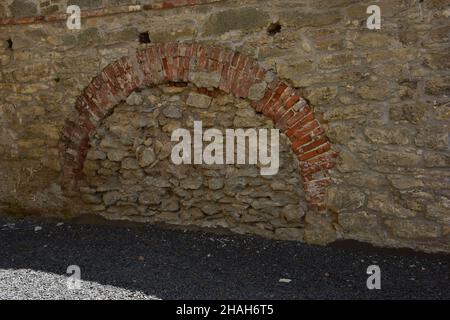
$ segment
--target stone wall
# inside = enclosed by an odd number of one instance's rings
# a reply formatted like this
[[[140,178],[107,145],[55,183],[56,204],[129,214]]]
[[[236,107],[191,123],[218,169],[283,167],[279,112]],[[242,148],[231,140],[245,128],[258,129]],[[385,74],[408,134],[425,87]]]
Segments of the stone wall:
[[[197,92],[195,87],[164,86],[160,88],[146,89],[138,93],[134,93],[123,103],[115,108],[113,113],[94,134],[83,170],[86,177],[80,189],[81,201],[86,203],[86,212],[96,212],[109,219],[125,219],[149,222],[160,221],[173,224],[193,224],[205,227],[225,227],[237,232],[250,232],[272,237],[303,240],[303,217],[306,210],[306,202],[301,188],[302,182],[298,174],[298,163],[286,139],[281,142],[280,159],[280,170],[277,175],[262,176],[256,165],[177,165],[170,161],[172,143],[171,134],[175,128],[186,128],[191,130],[193,137],[193,121],[201,120],[204,129],[215,128],[224,132],[226,128],[273,128],[272,122],[254,111],[248,103],[222,94],[212,97]]]
[[[66,1],[7,0],[0,4],[0,139],[0,207],[1,213],[72,216],[88,212],[101,214],[110,218],[217,226],[273,237],[319,243],[350,238],[385,246],[408,247],[430,251],[450,251],[450,160],[449,137],[450,113],[450,60],[449,47],[450,9],[447,1],[434,0],[338,1],[140,1],[141,7],[130,13],[126,5],[137,1],[78,1],[84,12],[81,30],[67,30],[64,18]],[[218,127],[271,127],[273,122],[282,132],[281,172],[269,179],[254,174],[256,167],[222,166],[173,166],[167,156],[169,131],[179,125],[188,127],[188,120],[197,118]],[[215,81],[217,68],[227,66],[233,75],[229,87],[196,81],[191,77],[201,66],[191,64],[197,54],[199,59],[204,55],[206,79]],[[382,30],[366,29],[367,6],[378,3],[382,11]],[[211,105],[200,112],[186,102],[187,97],[194,94],[211,97]],[[139,62],[139,52],[151,52],[155,47],[167,49],[156,64]],[[154,152],[154,160],[147,166],[140,165],[139,158],[143,147]],[[193,40],[207,50],[188,55],[179,48],[189,48]],[[102,86],[120,88],[115,98],[107,94],[101,102]],[[256,84],[263,84],[261,97],[251,99],[250,88]],[[94,125],[87,111],[105,111]],[[157,64],[160,81],[149,81]],[[169,49],[177,41],[176,54]],[[231,54],[229,63],[225,63],[226,53]]]

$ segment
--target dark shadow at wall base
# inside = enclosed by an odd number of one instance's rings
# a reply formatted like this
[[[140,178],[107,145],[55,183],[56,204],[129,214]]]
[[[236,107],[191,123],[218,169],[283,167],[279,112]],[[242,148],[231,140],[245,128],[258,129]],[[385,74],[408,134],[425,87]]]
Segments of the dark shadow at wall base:
[[[139,291],[165,299],[419,299],[450,299],[449,276],[450,256],[415,253],[409,252],[405,254],[397,250],[371,248],[351,242],[342,242],[324,247],[313,246],[295,242],[266,240],[260,237],[218,234],[200,231],[169,230],[152,226],[119,226],[80,219],[80,220],[57,225],[56,220],[19,219],[0,217],[0,241],[2,245],[0,257],[0,269],[32,269],[64,275],[69,265],[80,265],[83,280]],[[368,265],[379,264],[382,274],[382,290],[368,290],[366,286]],[[291,279],[290,283],[280,283],[281,278]],[[35,231],[37,225],[43,229]]]

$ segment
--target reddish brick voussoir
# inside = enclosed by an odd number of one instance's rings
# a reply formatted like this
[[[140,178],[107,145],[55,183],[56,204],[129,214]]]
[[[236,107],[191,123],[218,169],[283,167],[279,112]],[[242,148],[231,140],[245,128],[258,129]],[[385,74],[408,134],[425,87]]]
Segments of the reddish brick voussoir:
[[[309,205],[319,211],[326,210],[325,205],[326,189],[332,182],[328,172],[331,169],[335,166],[336,153],[331,151],[332,145],[325,136],[325,132],[321,126],[320,122],[315,118],[313,110],[306,102],[299,93],[284,82],[278,79],[274,79],[269,85],[263,97],[260,101],[253,103],[254,108],[272,119],[277,127],[290,139],[292,149],[299,161],[300,167],[300,173],[303,179],[304,185],[304,189]]]
[[[292,149],[299,161],[299,170],[303,180],[306,197],[310,207],[319,210],[325,210],[325,200],[326,188],[332,182],[328,171],[334,167],[337,154],[333,150],[319,121],[315,118],[313,110],[296,90],[280,79],[266,80],[267,71],[254,59],[238,52],[227,49],[208,46],[195,42],[181,43],[152,44],[143,49],[139,49],[134,57],[124,57],[108,65],[86,88],[76,102],[75,108],[77,113],[75,119],[66,123],[62,136],[62,147],[64,166],[64,179],[73,180],[80,177],[89,144],[89,137],[100,124],[102,120],[110,114],[116,105],[134,91],[141,87],[159,85],[165,83],[189,82],[191,73],[202,72],[215,73],[221,78],[214,88],[199,88],[199,92],[212,95],[219,90],[241,98],[249,98],[249,92],[253,85],[266,83],[261,99],[250,102],[256,111],[265,114],[290,139]],[[68,186],[74,184],[66,182]]]

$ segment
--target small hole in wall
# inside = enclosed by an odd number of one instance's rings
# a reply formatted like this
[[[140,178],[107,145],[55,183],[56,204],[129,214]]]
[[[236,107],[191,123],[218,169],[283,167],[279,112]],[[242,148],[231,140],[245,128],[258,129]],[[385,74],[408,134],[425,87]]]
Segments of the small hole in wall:
[[[13,46],[13,43],[11,38],[10,38],[6,40],[4,46],[7,50],[8,49],[12,50]]]
[[[139,34],[139,43],[142,44],[151,43],[151,42],[148,32],[143,32]]]
[[[267,29],[267,33],[271,36],[273,36],[278,33],[281,32],[282,27],[280,23],[278,22],[274,22],[270,24]]]

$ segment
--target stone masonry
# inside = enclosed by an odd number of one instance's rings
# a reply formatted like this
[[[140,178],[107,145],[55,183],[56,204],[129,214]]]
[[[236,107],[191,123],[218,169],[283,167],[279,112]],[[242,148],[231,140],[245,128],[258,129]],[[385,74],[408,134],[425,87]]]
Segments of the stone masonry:
[[[340,239],[355,239],[381,246],[408,247],[420,250],[450,252],[450,157],[449,136],[450,114],[450,5],[446,0],[315,1],[303,0],[252,1],[206,0],[137,1],[123,0],[70,1],[62,0],[5,0],[0,6],[0,213],[45,215],[72,217],[87,213],[114,219],[227,228],[237,232],[258,234],[266,237],[324,244]],[[255,165],[174,165],[170,159],[170,132],[179,127],[192,129],[193,120],[202,120],[207,128],[280,128],[280,170],[276,176],[262,177]],[[82,8],[82,29],[67,29],[65,7],[75,3]],[[368,30],[366,9],[372,3],[381,7],[382,25],[381,30]]]

